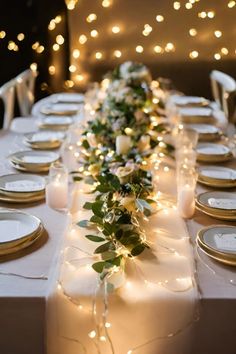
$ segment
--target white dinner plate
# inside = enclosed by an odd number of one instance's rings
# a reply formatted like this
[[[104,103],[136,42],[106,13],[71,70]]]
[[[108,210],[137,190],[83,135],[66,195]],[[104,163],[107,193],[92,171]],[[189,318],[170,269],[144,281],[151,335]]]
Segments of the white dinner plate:
[[[76,105],[72,103],[48,103],[40,108],[41,112],[42,113],[46,115],[74,115],[78,113],[78,111],[80,108],[78,104]]]
[[[213,225],[215,226],[208,227],[203,229],[199,232],[198,237],[200,236],[200,241],[202,242],[208,247],[215,251],[220,252],[227,254],[233,255],[236,261],[236,227],[234,226],[218,225]]]
[[[206,192],[202,193],[197,196],[197,203],[205,208],[210,211],[215,212],[218,214],[220,213],[226,215],[236,214],[236,193],[225,192],[219,191],[214,191],[212,192]]]
[[[0,210],[0,231],[1,229],[0,238],[0,245],[8,245],[13,242],[22,242],[28,237],[32,236],[33,233],[37,231],[40,226],[41,222],[38,218],[32,215],[15,210],[11,209],[4,209],[4,208]]]
[[[236,187],[236,170],[234,170],[230,168],[219,166],[202,166],[198,168],[198,181],[203,184],[214,187],[227,188]]]
[[[179,113],[181,117],[181,119],[183,123],[197,124],[210,124],[215,122],[215,118],[213,116],[213,112],[211,108],[205,107],[185,107],[179,109]]]
[[[59,154],[52,152],[35,151],[27,150],[28,151],[23,151],[17,152],[9,156],[10,160],[17,163],[25,165],[30,164],[42,166],[47,166],[56,161],[60,158]]]
[[[53,116],[48,116],[40,121],[39,123],[39,127],[45,129],[57,129],[68,128],[72,123],[73,125],[73,120],[71,117],[63,116],[59,117]]]
[[[65,138],[65,134],[61,132],[50,131],[47,131],[43,132],[39,132],[27,134],[25,134],[25,137],[27,142],[32,144],[43,143],[60,141],[64,139]]]
[[[213,162],[222,161],[226,161],[232,158],[233,157],[232,153],[228,147],[224,145],[220,144],[208,143],[199,143],[196,148],[197,154],[197,159],[200,161]]]
[[[84,96],[83,94],[75,93],[61,93],[56,95],[56,102],[61,103],[77,103],[77,104],[85,102],[84,101]]]
[[[23,174],[8,174],[10,175],[5,175],[0,177],[0,190],[7,192],[19,193],[23,193],[38,192],[43,191],[45,188],[45,179],[42,177],[37,175]]]
[[[192,129],[196,131],[200,134],[215,134],[220,133],[220,129],[213,125],[207,124],[185,124],[186,128]]]

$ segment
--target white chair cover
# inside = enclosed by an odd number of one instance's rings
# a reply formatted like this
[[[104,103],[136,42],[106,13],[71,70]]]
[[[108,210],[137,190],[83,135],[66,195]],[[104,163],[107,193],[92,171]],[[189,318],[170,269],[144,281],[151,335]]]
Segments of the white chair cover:
[[[215,70],[213,70],[210,75],[212,89],[212,93],[215,101],[219,109],[221,109],[225,114],[228,120],[229,121],[230,121],[234,120],[235,110],[235,104],[234,100],[236,93],[236,81],[230,76],[222,72]]]
[[[34,103],[34,94],[35,80],[38,74],[37,71],[34,71],[30,69],[27,69],[16,77],[16,88],[18,101],[19,105],[20,113],[22,116],[26,116],[30,115],[33,103]]]
[[[8,129],[10,125],[12,119],[14,115],[15,92],[15,79],[12,80],[6,83],[1,87],[0,88],[0,98],[2,99],[4,106],[3,128],[4,129]]]

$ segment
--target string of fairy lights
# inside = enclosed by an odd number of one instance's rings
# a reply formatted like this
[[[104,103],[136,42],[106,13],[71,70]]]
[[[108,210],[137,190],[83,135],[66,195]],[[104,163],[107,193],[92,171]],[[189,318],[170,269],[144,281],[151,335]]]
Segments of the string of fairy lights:
[[[80,65],[80,59],[86,48],[86,44],[89,44],[91,40],[95,40],[103,35],[96,27],[96,22],[99,16],[95,13],[86,14],[85,20],[87,24],[92,26],[87,33],[83,33],[79,34],[76,46],[71,51],[71,63],[68,68],[73,79],[65,81],[65,87],[71,88],[75,85],[83,85],[88,81],[89,75],[81,71]],[[5,41],[8,51],[17,52],[21,49],[21,44],[29,34],[20,32],[12,39],[8,39],[6,30],[0,28],[0,41]],[[48,31],[53,35],[53,31],[57,32],[54,39],[53,37],[52,52],[58,52],[65,42],[65,38],[55,30],[62,20],[62,16],[58,15],[55,18],[51,19],[48,25]],[[115,48],[109,55],[107,52],[99,49],[94,51],[91,60],[100,61],[108,59],[121,60],[125,54],[123,48]],[[153,54],[164,55],[169,53],[173,54],[178,51],[178,46],[173,42],[168,42],[163,44],[155,43],[152,49]],[[186,0],[184,1],[172,1],[172,9],[179,12],[181,9],[192,10],[201,0]],[[212,54],[210,59],[218,61],[228,56],[236,55],[236,49],[232,50],[228,49],[226,45],[219,45],[219,49]],[[198,19],[212,21],[216,16],[216,10],[212,9],[205,9],[207,10],[197,12]],[[109,29],[112,36],[118,36],[125,35],[125,29],[119,24],[113,24]],[[154,26],[147,23],[140,27],[140,31],[143,37],[148,37],[152,35],[154,31]],[[130,49],[134,54],[141,55],[151,51],[147,49],[143,43],[137,43],[134,47]],[[45,46],[39,40],[32,43],[32,49],[37,55],[41,55],[45,50]],[[80,7],[80,0],[65,0],[68,11],[73,11]],[[190,49],[187,57],[191,60],[195,60],[202,57],[199,49]],[[201,27],[197,28],[189,28],[187,35],[193,38],[198,38]],[[222,39],[223,35],[222,29],[216,28],[212,31],[212,38],[218,39]],[[116,0],[100,0],[101,7],[110,9]],[[166,21],[165,17],[162,13],[155,14],[155,22],[158,26]],[[225,2],[225,8],[232,9],[236,9],[236,1],[230,0]],[[48,71],[51,76],[56,75],[57,72],[55,64],[51,63],[48,68]],[[37,71],[37,63],[32,63],[31,68]],[[96,44],[96,40],[93,45]]]

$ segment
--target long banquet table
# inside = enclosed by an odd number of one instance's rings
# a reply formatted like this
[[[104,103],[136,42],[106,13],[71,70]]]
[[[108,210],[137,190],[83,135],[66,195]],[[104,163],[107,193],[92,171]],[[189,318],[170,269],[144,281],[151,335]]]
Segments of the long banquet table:
[[[0,352],[4,354],[51,354],[47,349],[47,337],[46,324],[47,320],[46,307],[49,296],[55,287],[55,276],[58,271],[60,254],[70,221],[69,216],[53,210],[43,203],[22,208],[24,210],[37,216],[42,220],[48,233],[40,245],[27,251],[25,255],[16,259],[10,259],[0,263]],[[182,350],[180,337],[171,338],[162,353],[189,354],[197,354],[201,353],[212,354],[228,353],[226,354],[235,354],[236,314],[236,275],[234,269],[218,264],[195,249],[196,271],[196,278],[201,296],[199,302],[200,316],[198,321],[187,330],[191,336],[191,344],[187,350]],[[204,226],[222,223],[197,211],[192,219],[187,221],[188,230],[194,245],[197,231]],[[168,178],[165,172],[161,172],[160,176],[163,181],[160,186],[162,192],[175,193],[175,187],[173,183],[174,173],[172,162],[167,159],[166,163],[170,165],[170,174]],[[15,134],[10,132],[0,132],[0,154],[1,162],[9,154],[9,142],[13,141]],[[14,205],[1,203],[1,207],[18,207]],[[208,190],[198,185],[197,192]],[[150,354],[144,349],[137,353],[144,354]],[[175,321],[175,316],[173,312],[173,321]],[[232,163],[236,168],[236,163]]]

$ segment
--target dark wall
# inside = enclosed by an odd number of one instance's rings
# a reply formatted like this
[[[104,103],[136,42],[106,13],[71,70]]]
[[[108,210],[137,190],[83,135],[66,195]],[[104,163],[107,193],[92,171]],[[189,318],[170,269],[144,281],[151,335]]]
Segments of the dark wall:
[[[34,62],[38,64],[39,76],[37,80],[37,86],[36,93],[38,98],[46,93],[42,89],[50,92],[61,88],[62,84],[67,77],[68,59],[68,46],[67,15],[64,0],[11,0],[10,2],[6,1],[1,1],[0,21],[0,31],[4,30],[6,33],[6,37],[0,40],[0,60],[1,64],[0,75],[0,85],[13,78],[28,67]],[[59,33],[66,37],[65,45],[62,46],[59,52],[61,68],[59,79],[57,76],[57,88],[54,83],[48,72],[48,68],[52,60],[52,45],[55,40],[55,36]],[[62,15],[62,21],[54,31],[48,31],[48,25],[51,19],[58,15]],[[40,54],[32,50],[32,44],[38,40],[46,49]],[[13,40],[19,47],[19,51],[11,51],[7,49],[9,40]],[[17,39],[17,33],[25,33],[25,39],[20,42]]]

